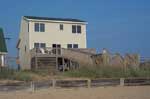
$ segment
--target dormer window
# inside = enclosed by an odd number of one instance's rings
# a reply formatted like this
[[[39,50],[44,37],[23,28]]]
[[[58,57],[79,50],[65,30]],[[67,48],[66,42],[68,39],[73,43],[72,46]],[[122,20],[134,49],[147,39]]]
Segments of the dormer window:
[[[35,22],[34,27],[35,32],[45,32],[45,24],[43,23],[36,23]]]

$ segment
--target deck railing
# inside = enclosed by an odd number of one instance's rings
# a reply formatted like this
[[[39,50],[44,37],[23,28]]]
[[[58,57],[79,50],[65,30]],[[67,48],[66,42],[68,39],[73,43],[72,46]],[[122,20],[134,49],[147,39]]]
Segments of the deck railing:
[[[76,53],[77,52],[83,54],[91,55],[96,54],[96,51],[93,49],[88,48],[84,48],[72,49],[74,48],[70,49],[62,48],[57,48],[47,47],[45,48],[33,48],[31,51],[31,55],[40,55],[44,54],[49,55],[63,55],[63,54],[67,52],[65,51],[69,52],[73,52]]]
[[[45,48],[33,48],[31,51],[31,56],[38,55],[61,55],[62,53],[62,48],[55,48],[47,47]]]

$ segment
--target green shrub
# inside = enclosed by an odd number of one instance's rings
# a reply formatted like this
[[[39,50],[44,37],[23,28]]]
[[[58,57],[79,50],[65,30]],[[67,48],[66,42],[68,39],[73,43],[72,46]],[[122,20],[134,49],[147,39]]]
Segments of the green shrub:
[[[32,80],[32,76],[31,73],[22,71],[18,71],[20,72],[16,72],[13,76],[14,81],[15,80],[26,81],[31,81]]]
[[[29,81],[37,79],[35,78],[38,77],[36,78],[40,77],[44,77],[50,74],[51,73],[47,70],[33,70],[35,71],[27,70],[17,71],[12,69],[6,68],[0,68],[0,79],[5,80],[7,79],[12,80],[28,81]]]
[[[47,69],[40,69],[42,70],[38,69],[37,70],[29,71],[31,72],[38,75],[43,76],[49,75],[50,73],[51,72]]]
[[[0,68],[0,79],[12,79],[15,72],[13,69],[5,68]]]
[[[64,72],[64,76],[77,77],[85,77],[96,78],[98,76],[100,72],[98,72],[98,70],[94,68],[89,68],[83,67],[78,70],[76,70]]]

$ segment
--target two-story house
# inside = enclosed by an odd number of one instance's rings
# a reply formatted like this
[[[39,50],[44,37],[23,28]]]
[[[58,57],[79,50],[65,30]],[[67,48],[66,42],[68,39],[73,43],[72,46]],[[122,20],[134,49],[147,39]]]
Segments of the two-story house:
[[[35,62],[32,62],[32,60],[37,60],[31,58],[33,54],[31,53],[33,49],[38,48],[40,49],[41,48],[40,52],[44,54],[50,50],[50,48],[54,48],[73,49],[86,49],[87,47],[86,30],[86,26],[87,22],[78,19],[60,18],[53,18],[43,17],[27,16],[23,16],[21,22],[19,38],[17,45],[19,57],[20,65],[22,69],[29,69],[33,67],[31,65],[34,63],[35,66]],[[44,49],[49,48],[49,50],[42,50],[42,48]],[[38,52],[37,49],[36,52]],[[57,60],[55,61],[60,61],[58,60]],[[36,65],[38,64],[37,62]]]
[[[4,67],[5,65],[5,56],[7,53],[7,49],[5,40],[3,30],[4,29],[0,28],[0,67]]]

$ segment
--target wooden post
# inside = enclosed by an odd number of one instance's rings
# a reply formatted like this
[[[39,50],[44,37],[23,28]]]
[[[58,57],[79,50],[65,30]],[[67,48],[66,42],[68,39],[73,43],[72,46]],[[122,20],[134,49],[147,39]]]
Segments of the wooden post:
[[[120,86],[124,86],[124,78],[120,78]]]
[[[31,92],[34,92],[35,91],[35,87],[33,82],[31,82],[30,85]]]
[[[89,89],[90,87],[91,89],[91,79],[88,79],[87,81],[88,85],[87,83]]]
[[[35,68],[36,70],[38,66],[37,65],[37,57],[35,57]]]
[[[71,68],[68,68],[72,70],[72,64],[70,58],[69,60],[69,67]]]
[[[56,71],[58,71],[58,57],[56,55]]]
[[[63,73],[65,70],[65,65],[64,67],[65,63],[64,58],[62,58],[63,62],[62,60],[63,66]]]
[[[56,84],[56,80],[54,78],[52,81],[52,87],[55,88]]]

